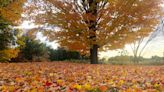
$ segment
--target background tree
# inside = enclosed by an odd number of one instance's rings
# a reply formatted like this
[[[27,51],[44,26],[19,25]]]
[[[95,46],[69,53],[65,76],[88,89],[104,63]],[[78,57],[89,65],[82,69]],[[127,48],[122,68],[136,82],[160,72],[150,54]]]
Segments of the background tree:
[[[79,52],[75,51],[70,51],[66,50],[63,48],[59,48],[55,50],[50,48],[49,49],[49,59],[52,61],[58,61],[69,60],[73,59],[74,60],[80,60],[81,58],[81,56]]]
[[[163,62],[164,60],[164,50],[163,52]]]
[[[153,56],[152,55],[151,60],[153,60],[155,62],[161,61],[162,59],[162,57],[156,56],[157,55]]]
[[[20,30],[11,28],[7,22],[1,20],[0,25],[0,45],[1,43],[0,48],[0,61],[9,61],[13,58],[16,58],[18,55],[21,48],[23,47],[24,43],[22,37],[23,39],[22,35],[22,31]]]
[[[152,40],[156,38],[161,32],[162,34],[163,29],[162,31],[163,27],[162,29],[163,25],[163,21],[162,19],[159,25],[158,25],[156,29],[153,29],[155,30],[151,33],[143,32],[135,35],[138,35],[138,39],[131,44],[131,47],[134,59],[132,60],[136,63],[139,63],[140,59],[139,58],[143,55],[144,51],[149,44],[150,44]],[[140,35],[141,34],[143,35]]]
[[[0,44],[0,50],[3,50],[9,48],[10,44],[11,44],[13,39],[14,39],[13,36],[11,29],[10,27],[9,29],[9,24],[4,20],[1,18],[0,19],[0,42],[1,46]]]
[[[15,58],[18,54],[19,50],[12,47],[16,44],[15,43],[16,39],[15,38],[17,34],[13,33],[16,31],[14,30],[10,27],[8,22],[5,21],[7,20],[4,20],[1,16],[0,18],[0,45],[1,43],[0,48],[0,61],[10,61],[11,58]]]
[[[26,37],[25,40],[25,45],[21,50],[21,54],[19,55],[23,55],[22,56],[25,60],[36,61],[40,61],[44,59],[48,59],[48,52],[47,48],[45,44],[39,42],[39,41],[31,39],[28,37]]]
[[[56,29],[44,31],[44,34],[48,36],[48,38],[53,40],[57,40],[60,45],[67,48],[78,48],[77,50],[89,52],[92,65],[93,64],[98,63],[98,50],[116,49],[124,47],[125,44],[130,43],[137,39],[137,34],[138,32],[142,33],[143,31],[149,34],[159,21],[158,20],[162,10],[160,4],[163,3],[162,0],[34,0],[35,4],[31,5],[31,9],[34,9],[33,6],[40,11],[44,11],[37,14],[36,21],[41,24],[45,24],[49,26],[56,26],[58,31],[54,30]],[[144,34],[139,34],[142,35]]]
[[[19,18],[20,20],[21,14],[23,11],[23,6],[26,1],[27,0],[0,0],[0,17],[4,18],[6,20],[11,23],[15,25],[16,23],[17,25]]]
[[[16,24],[17,24],[18,21],[21,15],[23,3],[26,1],[24,0],[0,0],[0,45],[1,43],[0,48],[0,61],[10,61],[11,58],[15,58],[18,54],[19,50],[14,48],[15,43],[16,39],[15,38],[17,34],[15,34],[15,30],[13,30],[12,26]]]

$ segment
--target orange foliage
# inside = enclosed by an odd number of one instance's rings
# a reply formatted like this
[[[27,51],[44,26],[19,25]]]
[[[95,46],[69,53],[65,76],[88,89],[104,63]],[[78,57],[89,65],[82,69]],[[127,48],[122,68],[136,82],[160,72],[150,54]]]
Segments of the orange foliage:
[[[23,11],[23,5],[26,0],[13,0],[11,1],[10,2],[10,3],[3,7],[0,7],[0,16],[1,16],[5,19],[12,23],[14,23],[18,22],[19,18],[20,19],[22,11]]]
[[[44,3],[45,7],[39,5],[40,1],[39,3],[35,0],[36,1],[33,7],[38,4],[37,9],[42,9],[37,11],[44,11],[46,13],[38,13],[38,14],[35,18],[36,22],[40,24],[48,23],[48,24],[52,26],[56,26],[61,29],[57,31],[54,30],[56,29],[49,30],[45,30],[47,33],[48,38],[52,40],[58,40],[60,45],[71,49],[73,48],[77,50],[88,51],[95,44],[101,49],[98,50],[111,49],[116,49],[124,47],[124,45],[128,43],[132,43],[133,41],[137,40],[138,36],[147,36],[154,28],[159,21],[159,16],[163,15],[162,14],[162,9],[160,5],[164,1],[160,0],[95,0],[97,1],[91,0],[79,0],[79,2],[75,0],[63,0],[65,1],[59,0],[43,0],[42,3]],[[31,8],[32,10],[36,8],[32,8],[32,5]]]

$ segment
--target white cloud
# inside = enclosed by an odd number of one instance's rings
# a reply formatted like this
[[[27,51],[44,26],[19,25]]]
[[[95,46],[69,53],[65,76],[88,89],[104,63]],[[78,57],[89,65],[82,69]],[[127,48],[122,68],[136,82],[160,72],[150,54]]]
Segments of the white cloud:
[[[161,4],[162,7],[164,7],[164,4]]]
[[[25,30],[35,28],[39,26],[37,25],[36,25],[33,23],[31,22],[33,21],[22,21],[24,22],[20,25],[14,28],[24,29]]]
[[[41,41],[42,43],[46,43],[48,47],[49,46],[53,48],[53,49],[57,49],[57,48],[59,45],[54,41],[51,42],[47,40],[47,36],[46,38],[41,32],[38,32],[36,35],[36,39]]]

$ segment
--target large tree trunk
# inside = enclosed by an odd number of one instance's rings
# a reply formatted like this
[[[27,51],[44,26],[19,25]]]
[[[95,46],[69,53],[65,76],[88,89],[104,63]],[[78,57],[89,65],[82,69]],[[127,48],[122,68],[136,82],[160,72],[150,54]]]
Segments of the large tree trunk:
[[[97,45],[93,45],[93,46],[90,50],[90,63],[93,64],[98,64],[98,46]]]
[[[97,19],[96,18],[92,20],[89,20],[89,23],[87,20],[86,23],[87,24],[89,25],[90,34],[89,32],[90,40],[92,42],[94,43],[92,43],[91,44],[92,47],[90,49],[90,63],[93,64],[98,64],[98,46],[96,43],[95,45],[96,41],[96,32],[97,28],[96,27],[97,23]],[[89,8],[86,12],[86,13],[91,14],[96,17],[97,17],[97,2],[94,0],[88,0],[89,6]]]

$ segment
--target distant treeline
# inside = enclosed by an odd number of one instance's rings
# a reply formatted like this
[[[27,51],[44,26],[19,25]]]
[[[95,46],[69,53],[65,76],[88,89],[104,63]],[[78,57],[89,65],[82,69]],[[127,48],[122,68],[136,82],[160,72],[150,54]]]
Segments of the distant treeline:
[[[37,61],[35,62],[42,61],[57,61],[72,60],[79,60],[86,59],[86,57],[81,55],[79,52],[75,51],[65,50],[67,49],[61,48],[53,49],[45,44],[41,43],[37,40],[31,39],[28,37],[26,37],[24,41],[25,42],[24,47],[23,45],[20,49],[20,51],[17,57],[16,58],[12,58],[10,62],[19,62],[26,61],[24,62],[33,61],[31,62]]]
[[[0,27],[0,44],[1,42],[0,49],[0,62],[27,62],[31,61],[32,62],[37,61],[35,62],[42,61],[62,61],[66,60],[71,61],[80,61],[84,62],[88,60],[89,58],[88,56],[82,55],[79,52],[75,51],[71,51],[60,47],[56,49],[53,49],[45,44],[40,42],[39,40],[36,40],[32,38],[27,35],[19,36],[19,30],[17,30],[9,31],[12,29],[8,29],[8,31],[6,31],[8,27],[8,25],[6,24],[2,24],[4,25]],[[135,64],[134,60],[135,62],[136,58],[139,64],[160,64],[164,64],[164,59],[163,57],[155,56],[151,56],[153,57],[149,59],[141,57],[134,58],[133,56],[122,55],[118,56],[117,56],[109,58],[108,60],[104,59],[100,60],[101,62],[99,63],[117,64]]]
[[[164,65],[164,57],[154,56],[150,57],[152,58],[147,58],[141,57],[135,58],[132,56],[123,55],[119,56],[111,57],[112,58],[106,59],[104,58],[100,60],[102,63],[110,64],[114,64],[118,65],[119,63],[119,65],[130,64],[136,64],[151,65]],[[136,63],[134,59],[137,59],[139,62]]]
[[[72,59],[77,60],[81,59],[81,57],[80,53],[76,51],[71,51],[63,49],[65,48],[61,48],[55,49],[55,50],[50,48],[49,50],[48,48],[49,54],[49,59],[52,61],[57,61],[70,60]]]

